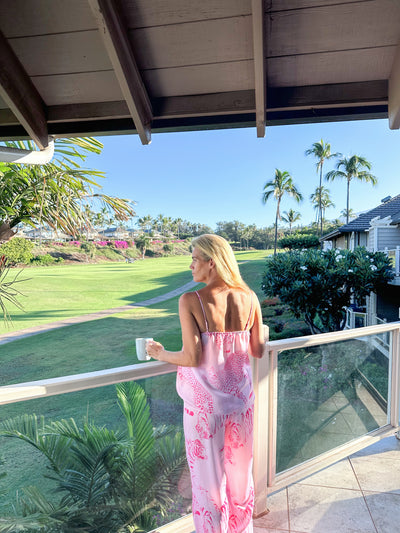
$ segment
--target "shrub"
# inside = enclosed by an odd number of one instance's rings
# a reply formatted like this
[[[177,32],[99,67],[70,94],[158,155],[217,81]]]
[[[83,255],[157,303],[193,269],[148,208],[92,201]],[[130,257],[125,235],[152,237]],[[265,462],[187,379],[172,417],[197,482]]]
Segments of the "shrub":
[[[55,263],[64,261],[62,257],[57,258],[53,257],[49,253],[42,255],[40,255],[36,256],[31,259],[31,264],[33,264],[37,266],[47,266],[51,265]]]
[[[380,288],[385,286],[393,277],[390,261],[383,252],[369,252],[364,248],[358,248],[354,251],[337,249],[324,251],[317,250],[295,251],[280,254],[268,259],[262,285],[262,289],[267,296],[279,296],[281,302],[287,306],[296,318],[303,317],[305,321],[310,327],[312,333],[319,333],[343,329],[345,322],[345,307],[348,307],[353,299],[359,303],[372,292],[376,292]]]
[[[279,298],[277,297],[273,297],[275,298],[270,298],[264,299],[261,303],[261,307],[275,306],[276,305],[279,303]]]
[[[276,333],[278,333],[282,332],[286,324],[286,323],[282,321],[278,321],[274,324],[273,328]]]
[[[168,243],[163,245],[163,251],[167,254],[172,253],[174,251],[174,247],[173,244]]]
[[[29,264],[29,263],[33,257],[32,251],[34,247],[33,243],[23,238],[15,237],[0,246],[0,255],[4,255],[6,259],[9,266],[20,264]]]
[[[96,253],[96,247],[94,243],[90,242],[85,242],[80,245],[80,248],[87,256],[88,257],[92,259],[95,257]]]
[[[121,241],[116,240],[114,243],[115,248],[120,249],[126,249],[128,248],[128,244],[127,241]]]
[[[319,238],[315,235],[297,234],[295,235],[290,235],[281,239],[279,239],[278,244],[281,248],[296,249],[320,248],[320,243]]]

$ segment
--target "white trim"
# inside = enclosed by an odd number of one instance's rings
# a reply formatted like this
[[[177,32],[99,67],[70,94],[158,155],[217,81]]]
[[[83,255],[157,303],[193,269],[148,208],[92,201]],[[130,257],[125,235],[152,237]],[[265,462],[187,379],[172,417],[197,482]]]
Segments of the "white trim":
[[[45,397],[90,389],[130,381],[159,376],[165,374],[176,372],[177,366],[162,362],[149,362],[139,364],[109,369],[93,372],[35,381],[2,386],[0,388],[0,405],[12,403],[41,397]]]
[[[252,358],[252,363],[253,385],[255,395],[254,414],[254,438],[253,461],[253,474],[255,495],[254,516],[259,516],[263,514],[267,511],[267,485],[268,457],[269,451],[266,442],[268,442],[268,421],[266,418],[265,408],[269,402],[269,359],[267,350],[265,349],[263,357],[260,359]],[[264,337],[265,341],[269,341],[269,330],[268,326],[264,325]]]
[[[0,161],[2,162],[37,165],[44,165],[52,160],[54,153],[54,139],[50,136],[48,139],[48,144],[43,150],[28,150],[4,146],[0,146]]]

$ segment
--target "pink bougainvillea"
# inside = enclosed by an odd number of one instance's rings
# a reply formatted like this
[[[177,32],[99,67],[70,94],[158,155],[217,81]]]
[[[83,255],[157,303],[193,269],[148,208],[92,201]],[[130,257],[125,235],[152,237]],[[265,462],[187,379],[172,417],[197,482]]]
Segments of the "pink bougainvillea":
[[[114,244],[115,248],[120,249],[127,249],[128,247],[128,243],[125,241],[114,241]]]

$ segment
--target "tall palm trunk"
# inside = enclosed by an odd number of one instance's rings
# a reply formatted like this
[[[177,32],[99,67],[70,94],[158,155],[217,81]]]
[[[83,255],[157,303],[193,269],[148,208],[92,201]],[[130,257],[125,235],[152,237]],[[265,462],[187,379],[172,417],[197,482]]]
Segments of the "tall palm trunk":
[[[350,223],[349,222],[349,194],[350,184],[350,180],[348,177],[347,182],[347,207],[346,220],[346,224]]]
[[[280,203],[280,199],[279,197],[277,204],[276,216],[275,225],[275,229],[274,248],[274,255],[276,255],[277,245],[278,227],[279,213]]]
[[[323,226],[322,207],[322,175],[323,161],[321,161],[320,170],[320,181],[319,185],[320,189],[319,206],[320,229],[320,237],[322,237],[323,231]]]

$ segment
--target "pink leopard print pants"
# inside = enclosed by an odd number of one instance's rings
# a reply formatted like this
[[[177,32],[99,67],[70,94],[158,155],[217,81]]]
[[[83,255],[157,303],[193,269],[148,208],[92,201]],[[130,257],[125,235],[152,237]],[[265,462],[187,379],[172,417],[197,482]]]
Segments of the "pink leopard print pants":
[[[252,516],[254,504],[254,492],[252,476],[253,420],[253,407],[248,408],[246,412],[227,415],[216,415],[195,411],[185,406],[184,411],[184,427],[187,458],[191,474],[192,488],[192,512],[197,533],[253,533]]]

